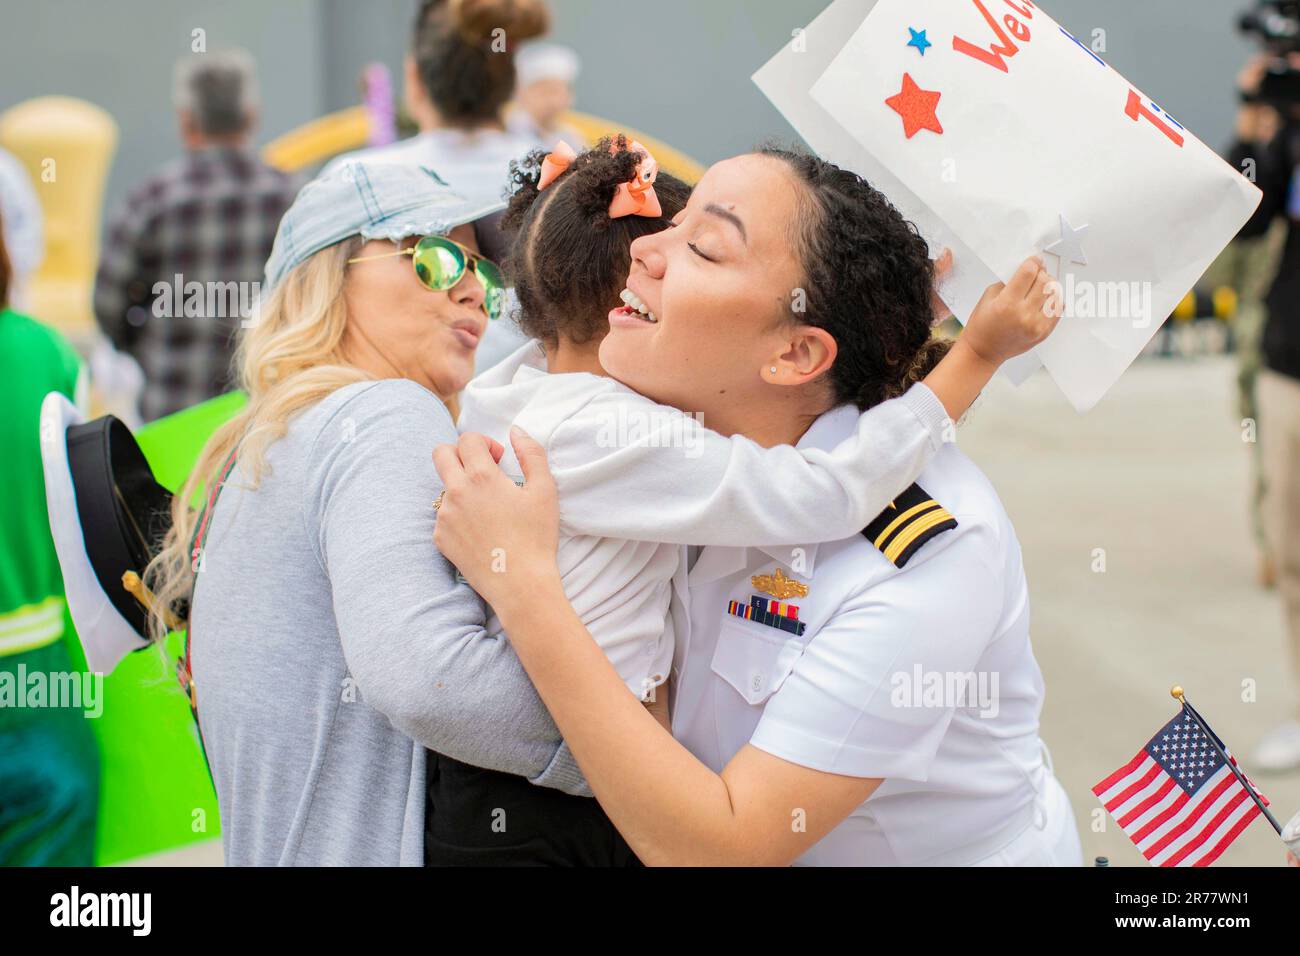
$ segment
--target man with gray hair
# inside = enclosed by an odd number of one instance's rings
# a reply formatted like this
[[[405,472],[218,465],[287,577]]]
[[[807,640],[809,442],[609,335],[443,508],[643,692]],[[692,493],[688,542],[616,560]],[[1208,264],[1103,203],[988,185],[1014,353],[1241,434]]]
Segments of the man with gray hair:
[[[186,408],[230,389],[235,335],[242,322],[250,321],[279,220],[297,194],[296,179],[261,162],[250,149],[258,108],[255,67],[246,51],[190,54],[176,64],[173,100],[186,156],[165,166],[134,189],[110,223],[96,284],[94,306],[98,323],[115,347],[135,357],[146,374],[141,413],[148,421]]]

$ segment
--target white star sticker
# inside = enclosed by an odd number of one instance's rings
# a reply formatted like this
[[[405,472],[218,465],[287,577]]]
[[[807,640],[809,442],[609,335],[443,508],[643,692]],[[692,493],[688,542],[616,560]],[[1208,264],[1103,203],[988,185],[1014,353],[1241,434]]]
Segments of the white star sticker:
[[[1085,225],[1074,229],[1063,213],[1060,217],[1061,239],[1046,247],[1045,252],[1059,256],[1063,262],[1067,261],[1085,265],[1089,264],[1083,248],[1083,242],[1091,226]]]

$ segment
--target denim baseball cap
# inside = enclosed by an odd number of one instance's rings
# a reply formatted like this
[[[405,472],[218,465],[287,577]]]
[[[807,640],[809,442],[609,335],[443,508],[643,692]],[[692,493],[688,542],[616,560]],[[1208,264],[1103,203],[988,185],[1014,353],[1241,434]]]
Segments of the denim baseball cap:
[[[445,234],[454,228],[498,213],[505,208],[505,201],[470,200],[458,193],[431,168],[415,165],[355,161],[344,164],[304,186],[280,222],[266,269],[266,292],[275,287],[288,272],[320,250],[357,234],[368,239],[400,240],[408,237]]]

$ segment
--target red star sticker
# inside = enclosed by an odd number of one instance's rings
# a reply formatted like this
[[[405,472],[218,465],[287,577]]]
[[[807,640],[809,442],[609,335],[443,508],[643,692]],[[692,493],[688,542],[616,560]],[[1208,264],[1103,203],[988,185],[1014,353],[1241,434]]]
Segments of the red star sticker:
[[[919,87],[909,74],[904,73],[902,92],[884,101],[903,117],[906,137],[910,139],[918,132],[924,129],[940,134],[945,132],[936,115],[937,106],[942,93],[924,90]]]

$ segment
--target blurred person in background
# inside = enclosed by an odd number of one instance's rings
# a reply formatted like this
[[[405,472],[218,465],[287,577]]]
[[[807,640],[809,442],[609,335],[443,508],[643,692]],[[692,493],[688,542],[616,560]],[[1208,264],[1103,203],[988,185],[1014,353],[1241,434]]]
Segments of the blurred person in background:
[[[19,160],[7,151],[0,149],[0,217],[4,224],[3,242],[7,250],[11,273],[8,294],[10,302],[20,307],[26,304],[24,293],[26,280],[40,265],[44,258],[43,213],[27,171]]]
[[[471,201],[495,202],[504,199],[509,182],[511,161],[521,159],[537,145],[536,139],[506,130],[505,112],[516,91],[516,45],[546,33],[550,25],[550,12],[543,0],[423,0],[416,15],[411,51],[405,59],[405,103],[407,112],[418,124],[420,134],[397,143],[336,156],[321,175],[331,175],[347,161],[425,166]],[[515,351],[528,340],[511,317],[515,311],[512,303],[488,326],[476,355],[476,371],[481,373]],[[505,250],[486,245],[485,255],[500,257]],[[499,230],[487,228],[480,231],[489,242]]]
[[[1265,302],[1267,313],[1261,341],[1262,363],[1257,384],[1260,448],[1266,492],[1264,510],[1269,552],[1276,561],[1278,584],[1284,604],[1294,678],[1300,685],[1300,232],[1294,225],[1300,218],[1300,52],[1260,54],[1249,63],[1239,79],[1243,103],[1238,117],[1237,140],[1229,161],[1244,170],[1254,169],[1255,180],[1265,197],[1239,238],[1250,241],[1266,235],[1279,219],[1286,232],[1280,265]],[[1300,705],[1298,701],[1294,715],[1262,738],[1253,755],[1253,765],[1263,770],[1282,771],[1300,767]]]
[[[580,71],[580,63],[577,53],[569,47],[551,43],[533,43],[525,46],[519,53],[517,60],[517,90],[515,102],[507,121],[508,129],[520,136],[534,140],[542,149],[553,150],[561,139],[578,151],[587,145],[582,133],[562,122],[563,115],[573,108],[575,83]]]
[[[533,139],[507,131],[504,110],[516,92],[516,45],[549,30],[550,14],[543,0],[424,0],[417,13],[411,51],[405,59],[405,107],[420,129],[419,135],[390,145],[353,152],[335,158],[323,171],[327,176],[348,161],[425,165],[470,201],[504,199],[511,161],[522,157],[537,145]]]
[[[1259,373],[1262,367],[1262,335],[1268,313],[1265,298],[1275,278],[1286,229],[1283,221],[1277,220],[1268,232],[1256,238],[1239,238],[1230,244],[1213,263],[1197,285],[1210,297],[1225,287],[1235,291],[1237,298],[1236,310],[1231,319],[1229,348],[1235,351],[1237,367],[1237,410],[1243,422],[1259,422],[1257,388]],[[1259,558],[1258,580],[1261,587],[1272,590],[1277,585],[1277,565],[1270,543],[1264,506],[1266,490],[1261,442],[1255,440],[1249,444],[1250,464],[1250,512],[1252,535]],[[1171,330],[1174,322],[1163,326],[1163,331]]]
[[[13,271],[0,239],[0,408],[0,445],[6,454],[4,494],[0,501],[0,865],[92,865],[98,797],[98,753],[84,712],[46,697],[42,702],[29,697],[30,677],[40,675],[51,688],[60,675],[78,674],[64,639],[64,587],[47,519],[39,424],[41,401],[53,390],[83,404],[84,383],[79,358],[56,331],[7,307]]]
[[[260,289],[260,281],[280,219],[298,191],[294,178],[261,162],[250,149],[257,116],[255,64],[245,51],[197,54],[177,61],[173,96],[186,155],[161,169],[134,189],[110,224],[95,288],[94,308],[98,324],[116,348],[136,358],[146,375],[141,410],[146,422],[181,410],[229,390],[235,334]]]

